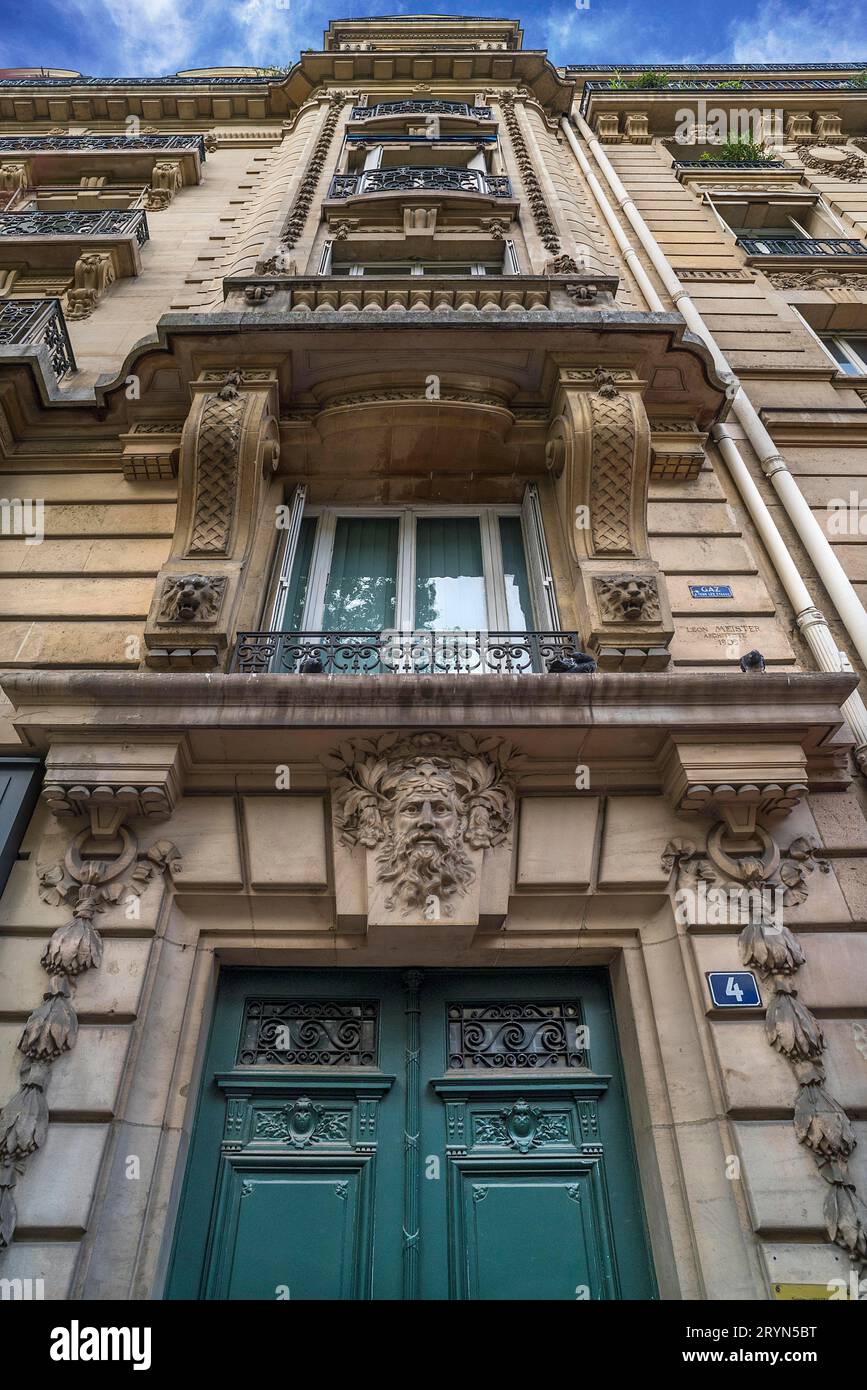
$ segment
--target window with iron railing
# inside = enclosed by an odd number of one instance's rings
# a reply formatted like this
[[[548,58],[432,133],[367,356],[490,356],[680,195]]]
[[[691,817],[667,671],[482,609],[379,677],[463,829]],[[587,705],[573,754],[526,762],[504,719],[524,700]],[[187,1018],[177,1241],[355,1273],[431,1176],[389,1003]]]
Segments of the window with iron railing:
[[[545,663],[577,645],[577,634],[561,632],[536,488],[528,488],[522,506],[436,506],[304,509],[304,490],[299,488],[266,610],[270,625],[260,632],[239,634],[234,664],[236,670],[324,671],[330,673],[540,672],[548,669]]]

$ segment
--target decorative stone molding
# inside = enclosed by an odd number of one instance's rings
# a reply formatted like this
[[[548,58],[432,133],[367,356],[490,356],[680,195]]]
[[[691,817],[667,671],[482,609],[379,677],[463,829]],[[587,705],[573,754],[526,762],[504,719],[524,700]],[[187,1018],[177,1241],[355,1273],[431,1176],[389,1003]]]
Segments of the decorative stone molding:
[[[660,481],[694,481],[699,475],[704,464],[707,433],[699,431],[693,421],[677,418],[651,420],[651,478]]]
[[[809,893],[808,876],[817,868],[826,874],[831,868],[813,841],[799,836],[782,852],[764,827],[754,828],[762,849],[723,849],[727,826],[721,822],[711,830],[707,844],[708,862],[688,839],[669,842],[662,856],[663,870],[676,875],[678,887],[700,881],[706,885],[740,885],[743,892],[739,920],[744,924],[737,941],[742,965],[755,970],[771,993],[765,1016],[766,1041],[790,1062],[797,1084],[793,1120],[797,1140],[810,1151],[828,1188],[824,1205],[825,1229],[830,1240],[844,1250],[862,1275],[867,1258],[867,1206],[858,1193],[847,1166],[856,1142],[854,1128],[844,1109],[827,1090],[824,1057],[828,1045],[818,1020],[801,1000],[794,982],[807,957],[796,935],[780,920],[779,909],[769,912],[766,905],[770,900],[789,908],[805,901]]]
[[[169,653],[180,651],[200,669],[207,649],[210,660],[224,651],[242,613],[241,625],[252,618],[252,609],[260,600],[256,570],[250,580],[250,558],[258,545],[264,558],[272,538],[258,523],[267,500],[279,454],[276,372],[252,367],[243,371],[207,370],[192,384],[193,404],[181,436],[176,527],[170,557],[159,576],[145,634],[149,665],[162,669],[178,663]],[[166,625],[173,626],[172,644],[166,645]]]
[[[169,817],[182,793],[183,772],[179,740],[162,743],[136,743],[132,759],[126,744],[101,744],[97,758],[92,742],[65,741],[49,750],[41,796],[58,820],[82,816],[90,818],[90,832],[96,840],[113,838],[124,818],[141,817],[152,820]]]
[[[613,556],[647,557],[646,499],[649,470],[649,426],[641,398],[641,384],[629,371],[594,368],[561,369],[546,450],[548,464],[556,479],[562,519],[575,560]]]
[[[146,194],[146,207],[148,211],[163,211],[171,202],[176,192],[180,190],[184,184],[182,163],[177,160],[161,160],[154,164],[151,177],[151,185]]]
[[[832,139],[819,138],[810,145],[802,144],[797,147],[796,154],[804,167],[829,177],[855,183],[863,181],[867,174],[867,160],[859,153],[836,142]]]
[[[678,270],[678,276],[682,281],[707,282],[753,282],[757,276],[747,268],[723,269],[684,268]]]
[[[542,244],[549,252],[560,253],[561,245],[554,221],[548,208],[544,193],[522,130],[515,106],[516,99],[522,99],[527,93],[512,90],[502,93],[501,104],[504,120],[526,195],[527,203]]]
[[[121,461],[124,477],[127,482],[158,481],[170,480],[177,475],[180,439],[183,421],[141,421],[134,424],[129,433],[119,436],[124,445]]]
[[[227,580],[225,575],[208,575],[195,573],[184,575],[171,575],[163,583],[158,622],[166,624],[173,623],[205,623],[215,621],[223,601]]]
[[[83,252],[75,263],[73,288],[68,291],[67,298],[66,317],[70,320],[80,320],[89,317],[96,307],[98,300],[115,279],[114,260],[111,251],[93,251]]]
[[[363,315],[366,321],[384,316],[387,322],[411,313],[447,320],[455,315],[484,316],[488,318],[549,317],[554,311],[571,309],[571,302],[592,303],[602,289],[610,291],[614,282],[589,276],[577,283],[538,277],[505,277],[500,282],[483,283],[483,277],[473,277],[474,282],[455,286],[454,280],[438,283],[436,277],[409,277],[391,285],[383,279],[337,283],[332,278],[316,281],[290,277],[266,286],[262,299],[280,293],[280,309],[295,318],[348,318]],[[259,300],[250,294],[255,285],[237,280],[227,285],[228,299],[242,294],[245,303]]]
[[[481,900],[483,866],[501,850],[510,855],[515,802],[514,771],[520,760],[510,742],[495,737],[477,739],[465,732],[453,736],[428,732],[404,735],[394,731],[373,740],[350,740],[322,760],[330,771],[337,875],[347,883],[352,874],[347,855],[364,856],[365,868],[355,892],[365,899],[367,926],[477,926],[484,910]]]
[[[715,813],[722,816],[732,837],[743,840],[755,835],[758,815],[780,817],[787,815],[807,793],[806,756],[799,744],[736,743],[724,741],[709,743],[673,738],[662,758],[663,788],[675,812],[683,814]]]
[[[660,670],[668,664],[673,625],[662,573],[649,556],[646,518],[650,460],[650,428],[641,396],[643,383],[627,368],[560,367],[546,449],[546,460],[554,478],[558,507],[573,561],[581,568],[576,587],[579,604],[579,624],[586,649],[593,654],[602,670]]]
[[[17,1046],[23,1057],[19,1072],[20,1088],[0,1112],[0,1250],[9,1247],[18,1221],[14,1189],[29,1157],[45,1144],[50,1119],[46,1097],[52,1064],[76,1045],[79,1021],[74,1005],[75,982],[82,973],[101,966],[103,941],[94,924],[94,917],[126,894],[139,896],[153,878],[163,875],[171,877],[181,864],[177,849],[168,840],[156,843],[139,859],[135,837],[128,829],[118,826],[122,846],[104,859],[83,858],[83,851],[92,834],[88,828],[74,836],[61,863],[44,870],[40,892],[45,901],[55,905],[68,904],[73,915],[53,932],[40,961],[49,978],[42,1002],[30,1013]]]
[[[765,273],[771,284],[776,288],[800,290],[841,290],[849,292],[859,292],[867,290],[867,275],[855,272],[833,271],[818,267],[795,271],[770,270]]]
[[[814,140],[811,114],[807,112],[795,112],[787,115],[785,131],[787,144],[801,144]]]
[[[615,112],[597,113],[594,123],[594,130],[601,144],[620,144],[623,138],[619,128],[619,114]]]
[[[595,577],[594,583],[602,616],[607,623],[634,623],[640,621],[657,622],[660,618],[660,603],[656,578],[631,574],[619,574],[606,577]]]
[[[26,189],[31,185],[31,175],[29,161],[5,161],[0,164],[0,191],[11,193]]]
[[[624,137],[626,141],[635,144],[652,144],[652,135],[649,129],[649,115],[647,111],[639,112],[624,112],[623,122],[624,126]]]
[[[843,133],[841,113],[836,112],[818,111],[814,113],[813,130],[819,142],[832,141],[838,141],[845,138]]]
[[[294,247],[303,234],[321,175],[326,163],[344,102],[356,94],[336,90],[329,93],[327,99],[327,112],[289,213],[281,231],[279,240],[283,247],[290,249]]]

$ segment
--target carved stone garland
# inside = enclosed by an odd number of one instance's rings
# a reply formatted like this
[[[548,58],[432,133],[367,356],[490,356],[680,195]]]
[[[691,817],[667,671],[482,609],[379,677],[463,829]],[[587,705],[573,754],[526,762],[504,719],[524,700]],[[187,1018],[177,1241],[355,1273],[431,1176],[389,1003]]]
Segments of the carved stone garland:
[[[561,243],[547,205],[546,200],[521,128],[514,104],[517,92],[508,90],[502,96],[502,109],[506,126],[521,175],[534,223],[545,248],[553,253],[561,253]]]
[[[329,109],[290,211],[280,235],[280,244],[287,249],[293,248],[302,235],[321,174],[327,158],[341,110],[347,94],[336,89],[328,95]]]
[[[17,1222],[14,1189],[29,1156],[45,1145],[49,1121],[46,1094],[52,1063],[75,1046],[79,1023],[73,1002],[75,980],[82,972],[100,967],[103,951],[102,939],[93,923],[94,916],[119,900],[123,892],[141,895],[157,873],[175,873],[180,865],[179,851],[168,841],[157,842],[138,863],[136,838],[124,827],[120,829],[122,848],[114,860],[82,859],[82,848],[92,835],[89,827],[72,839],[63,862],[41,872],[40,896],[51,905],[69,904],[73,913],[69,921],[55,930],[40,960],[49,977],[49,987],[27,1021],[17,1047],[24,1057],[19,1074],[20,1088],[0,1112],[0,1251],[10,1245]]]
[[[764,1017],[767,1042],[789,1060],[798,1084],[793,1121],[798,1141],[811,1151],[820,1173],[829,1186],[823,1209],[827,1237],[847,1253],[862,1279],[867,1259],[867,1206],[856,1191],[847,1162],[857,1143],[853,1126],[843,1107],[826,1091],[823,1058],[826,1044],[819,1022],[799,998],[793,980],[806,958],[797,936],[787,928],[763,920],[760,912],[758,920],[750,920],[737,938],[742,964],[755,969],[774,990]],[[716,881],[718,870],[723,879],[733,879],[749,890],[781,890],[784,907],[804,902],[809,894],[805,876],[817,867],[827,874],[831,865],[817,854],[818,847],[805,837],[794,839],[783,857],[767,830],[757,829],[763,843],[763,855],[729,855],[721,848],[726,823],[720,822],[709,832],[707,850],[710,864],[687,839],[670,841],[662,855],[662,868],[691,883]]]

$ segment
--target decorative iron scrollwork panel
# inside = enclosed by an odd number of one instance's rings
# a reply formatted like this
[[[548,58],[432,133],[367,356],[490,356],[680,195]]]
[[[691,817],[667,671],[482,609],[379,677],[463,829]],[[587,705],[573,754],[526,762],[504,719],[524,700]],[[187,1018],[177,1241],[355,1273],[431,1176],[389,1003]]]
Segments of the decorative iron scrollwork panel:
[[[378,1059],[378,1005],[373,1001],[283,1000],[255,999],[246,1002],[237,1061],[239,1065],[262,1066],[347,1067],[374,1067]]]
[[[581,1004],[577,1002],[525,1002],[474,1005],[468,1004],[450,1005],[448,1010],[449,1068],[535,1069],[557,1067],[589,1067],[589,1060]]]

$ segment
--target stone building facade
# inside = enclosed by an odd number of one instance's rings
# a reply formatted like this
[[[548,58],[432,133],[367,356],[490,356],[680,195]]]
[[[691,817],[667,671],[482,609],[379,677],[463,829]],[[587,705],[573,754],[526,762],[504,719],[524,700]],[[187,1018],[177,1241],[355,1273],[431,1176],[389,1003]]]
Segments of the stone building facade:
[[[188,1297],[746,1299],[856,1292],[867,1256],[867,717],[858,686],[867,661],[867,85],[859,65],[672,69],[554,67],[512,21],[418,18],[333,21],[321,47],[282,70],[211,70],[141,81],[24,73],[0,79],[0,392],[4,890],[0,914],[0,1277],[58,1299]],[[744,146],[744,109],[773,136],[769,152]]]

